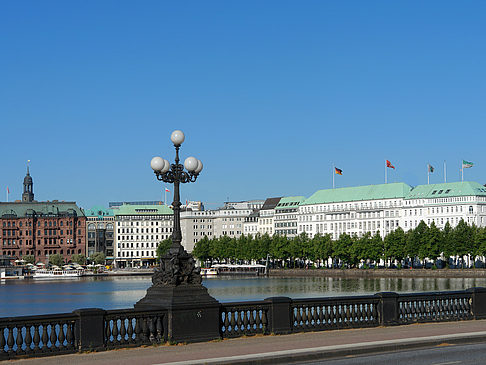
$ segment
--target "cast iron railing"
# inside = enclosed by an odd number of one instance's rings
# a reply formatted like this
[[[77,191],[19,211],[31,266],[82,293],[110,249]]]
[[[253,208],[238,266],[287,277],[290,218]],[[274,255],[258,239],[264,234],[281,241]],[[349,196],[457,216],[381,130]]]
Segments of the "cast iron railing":
[[[77,352],[74,330],[77,316],[70,314],[57,314],[53,315],[30,316],[6,318],[0,318],[0,358],[11,358],[23,355],[30,356],[39,356],[70,353]]]
[[[137,311],[130,309],[128,310],[113,310],[107,311],[104,319],[105,337],[105,344],[108,349],[115,348],[155,344],[160,344],[167,341],[167,311]]]
[[[254,302],[222,303],[220,309],[220,329],[221,337],[225,338],[238,337],[246,335],[263,334],[268,334],[268,313],[270,309],[270,304],[259,301]]]
[[[216,315],[212,317],[207,310],[196,305],[189,307],[152,310],[123,309],[106,311],[98,308],[76,310],[72,313],[35,316],[0,318],[0,360],[22,357],[46,356],[94,350],[99,351],[117,348],[156,344],[160,344],[173,339],[173,331],[186,336],[179,342],[188,342],[200,340],[191,336],[190,326],[195,325],[219,328],[219,338],[231,338],[259,334],[265,335],[341,329],[371,327],[413,323],[486,319],[486,288],[473,288],[462,291],[404,294],[380,293],[374,295],[326,298],[293,299],[285,297],[276,297],[258,301],[219,304],[214,308]]]
[[[399,307],[399,324],[405,324],[419,322],[431,322],[452,321],[472,319],[473,315],[471,312],[472,296],[471,292],[458,291],[450,292],[428,293],[406,294],[400,295],[398,299]]]
[[[373,296],[354,296],[356,297],[332,298],[299,299],[292,301],[293,327],[293,332],[324,330],[348,328],[358,328],[378,326],[379,324],[377,307],[380,299]]]

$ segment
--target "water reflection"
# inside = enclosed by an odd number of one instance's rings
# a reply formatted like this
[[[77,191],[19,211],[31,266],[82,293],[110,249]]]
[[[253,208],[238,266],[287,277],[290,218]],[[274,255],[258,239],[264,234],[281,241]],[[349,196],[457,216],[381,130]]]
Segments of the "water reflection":
[[[217,278],[205,280],[203,284],[207,287],[211,295],[223,302],[250,300],[259,300],[274,296],[286,296],[294,298],[373,294],[381,291],[410,292],[457,290],[478,286],[486,287],[486,278],[357,278],[323,278],[315,277],[293,278]],[[0,317],[37,314],[70,312],[75,309],[93,307],[108,309],[129,308],[145,295],[146,290],[151,284],[151,277],[113,277],[109,278],[83,278],[75,280],[57,281],[35,281],[29,280],[0,282]]]

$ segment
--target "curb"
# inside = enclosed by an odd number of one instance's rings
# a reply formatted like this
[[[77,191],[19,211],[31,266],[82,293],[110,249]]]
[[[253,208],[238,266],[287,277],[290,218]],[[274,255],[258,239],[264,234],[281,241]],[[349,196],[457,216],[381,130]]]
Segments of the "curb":
[[[446,335],[390,340],[366,342],[340,345],[326,346],[302,349],[286,350],[264,353],[212,358],[164,363],[153,365],[198,365],[202,364],[215,365],[224,365],[228,364],[235,365],[256,365],[279,364],[300,363],[306,361],[321,360],[356,355],[361,355],[424,348],[433,347],[446,343],[450,345],[466,344],[486,342],[486,331],[476,332]]]

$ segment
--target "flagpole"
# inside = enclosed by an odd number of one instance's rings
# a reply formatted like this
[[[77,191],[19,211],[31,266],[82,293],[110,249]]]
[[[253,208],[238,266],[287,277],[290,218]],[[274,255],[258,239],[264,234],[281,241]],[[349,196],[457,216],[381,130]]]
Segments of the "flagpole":
[[[461,166],[461,179],[462,183],[464,179],[464,168],[462,164]]]
[[[430,184],[430,164],[428,164],[427,167],[427,184]]]
[[[333,180],[332,178],[333,184],[333,190],[335,187],[335,175],[334,177],[335,173],[335,167],[333,163],[332,165],[332,174]]]
[[[387,184],[387,164],[385,159],[385,184]]]
[[[444,183],[448,182],[447,181],[446,168],[446,162],[444,159]]]
[[[167,190],[165,184],[164,186],[164,202],[166,206],[167,204],[167,200],[166,196]]]

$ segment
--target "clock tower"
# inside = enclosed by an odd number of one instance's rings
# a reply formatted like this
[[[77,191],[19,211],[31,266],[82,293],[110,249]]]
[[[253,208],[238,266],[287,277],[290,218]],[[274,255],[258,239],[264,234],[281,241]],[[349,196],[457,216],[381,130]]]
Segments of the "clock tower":
[[[29,172],[29,166],[27,166],[27,173],[25,177],[24,176],[23,187],[22,202],[33,202],[34,200],[33,185],[33,180]]]

